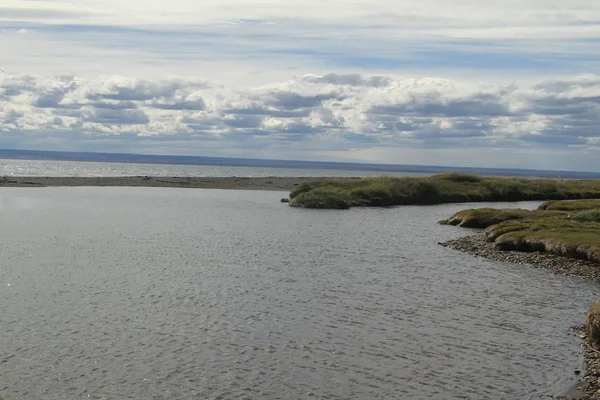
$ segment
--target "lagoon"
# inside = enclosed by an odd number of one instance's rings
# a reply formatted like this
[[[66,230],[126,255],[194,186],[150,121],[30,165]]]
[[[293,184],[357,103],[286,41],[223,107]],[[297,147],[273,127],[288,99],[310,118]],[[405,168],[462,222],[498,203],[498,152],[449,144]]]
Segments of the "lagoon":
[[[161,399],[184,398],[413,398],[417,399],[504,398],[536,399],[543,395],[563,393],[574,380],[573,372],[582,360],[578,340],[567,328],[582,321],[588,306],[597,298],[598,285],[575,277],[556,276],[546,271],[471,257],[436,244],[468,233],[463,230],[435,223],[463,208],[491,206],[487,203],[397,207],[388,209],[359,208],[343,211],[293,209],[277,201],[288,192],[199,190],[166,188],[53,188],[3,188],[0,192],[0,301],[2,305],[0,344],[0,397],[8,399],[35,398],[62,399],[85,398],[109,399],[132,398]],[[518,207],[534,209],[540,202],[492,204],[497,208]]]

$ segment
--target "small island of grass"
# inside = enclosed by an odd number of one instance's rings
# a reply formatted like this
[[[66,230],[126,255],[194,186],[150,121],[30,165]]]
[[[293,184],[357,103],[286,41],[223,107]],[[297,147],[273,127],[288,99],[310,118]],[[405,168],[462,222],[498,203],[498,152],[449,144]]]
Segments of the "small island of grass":
[[[452,172],[422,178],[406,177],[392,177],[323,179],[302,183],[291,192],[289,205],[293,207],[332,209],[347,209],[354,206],[381,207],[404,205],[426,205],[448,203],[545,200],[588,199],[600,198],[600,180],[562,180],[488,177]]]

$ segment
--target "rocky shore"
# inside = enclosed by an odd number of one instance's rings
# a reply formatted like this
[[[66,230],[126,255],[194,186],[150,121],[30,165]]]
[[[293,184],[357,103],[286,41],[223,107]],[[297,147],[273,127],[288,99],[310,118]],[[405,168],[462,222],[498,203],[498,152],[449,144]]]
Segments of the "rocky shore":
[[[483,231],[474,231],[472,235],[449,241],[444,243],[439,243],[443,246],[484,258],[501,261],[514,263],[537,268],[544,268],[561,275],[573,275],[580,276],[600,283],[600,267],[597,263],[565,257],[549,253],[535,252],[527,252],[505,251],[499,250],[495,245],[495,243],[487,241]]]
[[[530,267],[547,269],[557,274],[580,276],[600,283],[600,265],[594,262],[579,260],[553,254],[538,252],[527,252],[505,251],[499,250],[493,242],[487,241],[483,231],[474,230],[470,236],[463,237],[445,242],[440,245],[476,256],[499,261],[514,263]],[[584,355],[583,375],[578,370],[574,373],[579,376],[580,382],[572,388],[566,394],[554,396],[555,399],[564,400],[600,400],[600,352],[592,347],[588,342],[583,325],[572,328],[581,338]]]

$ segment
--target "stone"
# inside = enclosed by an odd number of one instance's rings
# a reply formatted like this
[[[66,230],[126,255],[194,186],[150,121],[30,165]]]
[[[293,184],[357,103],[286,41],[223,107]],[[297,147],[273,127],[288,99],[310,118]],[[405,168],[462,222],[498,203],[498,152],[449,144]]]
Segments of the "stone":
[[[586,333],[589,343],[594,347],[598,349],[600,344],[600,298],[591,306],[587,314],[586,321]]]

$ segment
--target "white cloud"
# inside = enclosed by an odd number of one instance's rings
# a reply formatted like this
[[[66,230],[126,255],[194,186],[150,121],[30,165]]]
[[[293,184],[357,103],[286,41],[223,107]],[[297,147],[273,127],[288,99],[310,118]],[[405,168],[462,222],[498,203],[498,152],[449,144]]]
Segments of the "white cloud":
[[[486,80],[507,80],[528,78],[542,74],[554,76],[595,71],[600,65],[597,55],[600,18],[600,5],[590,1],[524,0],[513,4],[497,0],[484,2],[469,0],[425,0],[410,3],[385,0],[327,1],[308,0],[291,2],[243,0],[207,1],[175,0],[167,2],[100,0],[56,0],[37,1],[5,0],[0,7],[0,59],[5,69],[15,73],[59,74],[70,73],[78,76],[121,75],[152,77],[195,75],[253,85],[296,75],[337,73],[364,74],[399,73],[412,76],[484,76]]]
[[[4,0],[0,19],[34,21],[77,21],[119,24],[130,26],[155,24],[159,25],[202,24],[213,23],[270,25],[282,20],[295,19],[322,21],[326,23],[344,22],[367,25],[371,23],[381,26],[391,26],[400,19],[419,28],[444,25],[457,27],[474,26],[488,27],[499,26],[544,26],[559,24],[597,21],[600,6],[587,0],[572,0],[567,3],[557,0],[523,0],[516,2],[493,0],[483,2],[472,0],[458,0],[451,2],[443,0],[422,0],[418,2],[394,2],[386,0],[359,0],[350,2],[343,0],[331,0],[327,2],[312,0],[289,2],[274,0],[258,2],[254,0],[208,0],[200,2],[189,0],[172,0],[168,2],[149,2],[145,0],[130,0],[126,2],[118,0],[52,0],[24,2],[20,0]]]
[[[89,148],[89,142],[105,136],[122,137],[128,148],[147,146],[150,140],[165,153],[172,152],[174,143],[202,141],[202,145],[190,145],[188,150],[202,152],[208,142],[222,150],[236,148],[241,156],[272,151],[270,158],[276,158],[288,151],[322,152],[347,153],[349,157],[372,154],[373,149],[387,148],[389,152],[430,149],[462,151],[493,148],[513,152],[521,148],[554,151],[570,146],[572,152],[597,152],[600,121],[600,77],[594,75],[578,76],[563,80],[541,82],[528,86],[483,85],[438,78],[400,79],[387,76],[372,76],[327,74],[323,76],[312,75],[256,87],[228,87],[203,80],[166,79],[154,80],[109,76],[89,80],[75,77],[42,78],[24,75],[8,75],[0,92],[0,131],[11,133],[10,139],[0,137],[1,147],[26,147],[42,137],[60,139],[68,137],[72,148]],[[600,169],[600,160],[588,168]],[[16,138],[18,146],[10,145]]]

